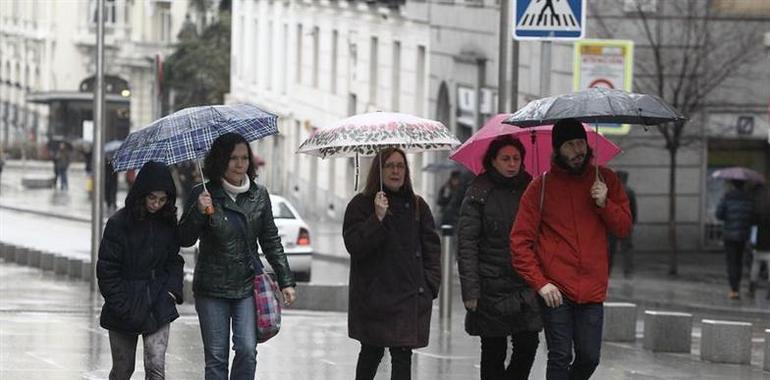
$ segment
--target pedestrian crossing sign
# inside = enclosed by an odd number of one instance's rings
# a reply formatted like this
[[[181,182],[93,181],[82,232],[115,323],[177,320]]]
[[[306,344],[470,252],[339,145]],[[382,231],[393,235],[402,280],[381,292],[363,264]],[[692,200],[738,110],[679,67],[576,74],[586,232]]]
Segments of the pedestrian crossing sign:
[[[585,0],[515,0],[513,38],[517,40],[573,40],[582,39],[584,35],[585,15]]]

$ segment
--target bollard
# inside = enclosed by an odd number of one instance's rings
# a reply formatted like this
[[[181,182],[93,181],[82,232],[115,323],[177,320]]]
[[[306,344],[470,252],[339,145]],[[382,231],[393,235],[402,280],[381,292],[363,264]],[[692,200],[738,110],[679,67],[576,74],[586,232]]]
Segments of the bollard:
[[[441,285],[439,295],[439,309],[440,321],[443,331],[447,332],[451,330],[451,311],[452,289],[452,249],[451,244],[454,231],[453,226],[449,225],[442,225],[441,230],[443,238],[441,264]]]

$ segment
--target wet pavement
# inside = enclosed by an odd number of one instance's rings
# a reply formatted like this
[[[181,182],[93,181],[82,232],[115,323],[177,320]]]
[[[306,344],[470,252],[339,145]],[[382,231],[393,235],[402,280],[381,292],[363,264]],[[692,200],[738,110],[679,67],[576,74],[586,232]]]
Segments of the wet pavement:
[[[0,263],[0,379],[107,379],[111,363],[107,332],[98,326],[99,297],[92,294],[87,283],[8,263]],[[353,378],[358,344],[346,336],[346,314],[341,313],[286,310],[284,314],[282,330],[273,340],[259,345],[257,378],[267,380],[333,380]],[[760,370],[761,359],[758,355],[760,342],[756,339],[752,366],[724,365],[701,362],[698,358],[700,328],[695,327],[693,337],[693,350],[691,354],[663,354],[641,350],[641,343],[603,343],[602,363],[593,379],[769,379],[770,374]],[[430,346],[416,350],[413,360],[413,379],[478,379],[479,345],[477,338],[467,336],[461,329],[461,320],[455,320],[449,333],[441,333],[437,318],[433,318]],[[203,359],[198,322],[191,305],[187,303],[180,307],[181,318],[172,323],[166,365],[167,379],[202,379]],[[531,378],[543,378],[545,369],[545,346],[541,343]],[[378,380],[388,379],[387,355],[377,375]],[[143,378],[141,348],[138,349],[136,378]]]
[[[635,254],[635,275],[629,280],[617,270],[610,279],[609,301],[632,301],[640,305],[639,315],[646,309],[694,312],[693,348],[691,354],[655,354],[641,349],[641,340],[631,344],[605,343],[601,364],[595,379],[770,379],[770,373],[761,373],[763,330],[770,327],[770,311],[766,298],[766,284],[761,287],[753,299],[744,295],[740,301],[727,300],[723,255],[719,253],[681,253],[680,258],[680,276],[666,276],[668,257],[665,253],[643,252]],[[100,297],[92,295],[86,283],[34,269],[0,263],[0,379],[38,379],[107,378],[110,360],[106,332],[97,325]],[[76,164],[70,171],[70,189],[67,193],[50,189],[26,190],[21,187],[21,164],[11,161],[5,168],[0,189],[0,241],[72,256],[90,257],[90,202],[85,191],[85,173]],[[346,335],[346,314],[290,310],[285,313],[284,328],[277,338],[259,347],[258,379],[352,379],[358,345]],[[453,291],[453,322],[449,334],[441,334],[435,309],[430,346],[417,351],[414,359],[416,379],[478,379],[478,339],[467,336],[462,329],[464,311],[459,298],[459,285],[455,276]],[[752,366],[710,364],[699,361],[700,320],[704,318],[753,322],[754,332]],[[197,319],[191,304],[181,306],[182,317],[172,325],[167,364],[168,378],[194,379],[202,377],[203,362]],[[349,261],[341,239],[340,222],[307,220],[313,230],[313,245],[317,252],[312,263],[312,284],[347,284]],[[544,378],[545,351],[542,343],[532,378]],[[44,174],[50,171],[50,163],[30,162],[25,169],[27,173]],[[385,379],[388,368],[385,361],[378,379]],[[642,337],[642,320],[638,317],[637,336]],[[118,195],[119,207],[125,195],[124,189]],[[141,355],[136,369],[141,370]]]

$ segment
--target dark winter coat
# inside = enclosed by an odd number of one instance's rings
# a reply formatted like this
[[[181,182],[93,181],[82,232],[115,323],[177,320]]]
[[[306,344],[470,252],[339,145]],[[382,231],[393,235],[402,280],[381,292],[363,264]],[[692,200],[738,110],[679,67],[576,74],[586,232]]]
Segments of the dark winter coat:
[[[539,305],[536,294],[512,267],[509,240],[509,234],[515,218],[521,196],[532,178],[528,173],[524,172],[512,178],[505,178],[493,169],[479,176],[473,181],[465,195],[460,214],[457,233],[458,243],[458,264],[463,300],[478,300],[477,311],[467,311],[465,329],[470,335],[491,336],[506,336],[523,331],[539,331],[542,327]]]
[[[751,196],[748,192],[738,189],[733,189],[724,195],[717,208],[716,217],[724,222],[723,227],[723,238],[725,241],[738,242],[744,242],[749,239],[750,235],[751,227],[754,221],[754,202]]]
[[[381,223],[374,213],[374,197],[361,194],[356,195],[347,206],[343,226],[343,235],[346,248],[351,255],[348,326],[349,336],[365,344],[383,347],[423,347],[428,345],[432,303],[438,294],[441,276],[440,265],[440,242],[429,207],[423,199],[405,191],[397,193],[386,191],[390,208]]]
[[[179,254],[179,243],[175,218],[167,221],[157,215],[163,210],[139,218],[133,209],[134,205],[152,191],[166,191],[168,196],[167,207],[173,208],[175,200],[175,187],[169,171],[164,165],[152,162],[145,165],[138,176],[126,199],[126,206],[109,218],[100,245],[97,266],[97,274],[99,289],[105,300],[100,317],[100,325],[106,329],[129,334],[150,334],[179,317],[174,303],[183,303],[183,259]]]
[[[232,299],[246,298],[252,293],[255,270],[254,265],[263,266],[258,256],[257,242],[274,271],[280,288],[294,287],[295,283],[273,218],[271,202],[266,188],[251,181],[249,190],[237,196],[235,202],[227,195],[219,181],[209,181],[205,184],[211,196],[215,213],[209,216],[199,212],[197,205],[197,198],[204,189],[199,185],[194,188],[188,200],[180,225],[180,238],[182,246],[191,246],[200,239],[199,254],[196,262],[193,289],[195,295]]]

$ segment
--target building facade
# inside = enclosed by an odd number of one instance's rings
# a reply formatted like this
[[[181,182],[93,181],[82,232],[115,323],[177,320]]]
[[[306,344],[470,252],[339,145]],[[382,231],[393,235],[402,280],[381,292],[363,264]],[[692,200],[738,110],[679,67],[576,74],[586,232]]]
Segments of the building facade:
[[[43,146],[51,139],[70,141],[80,139],[89,140],[93,116],[93,80],[96,62],[96,0],[57,1],[35,0],[8,0],[0,2],[0,139],[4,148],[13,150],[23,142],[29,146]],[[107,139],[121,139],[131,130],[142,127],[160,115],[158,83],[164,57],[171,54],[176,37],[190,11],[188,1],[154,0],[149,1],[105,0],[105,54]]]

